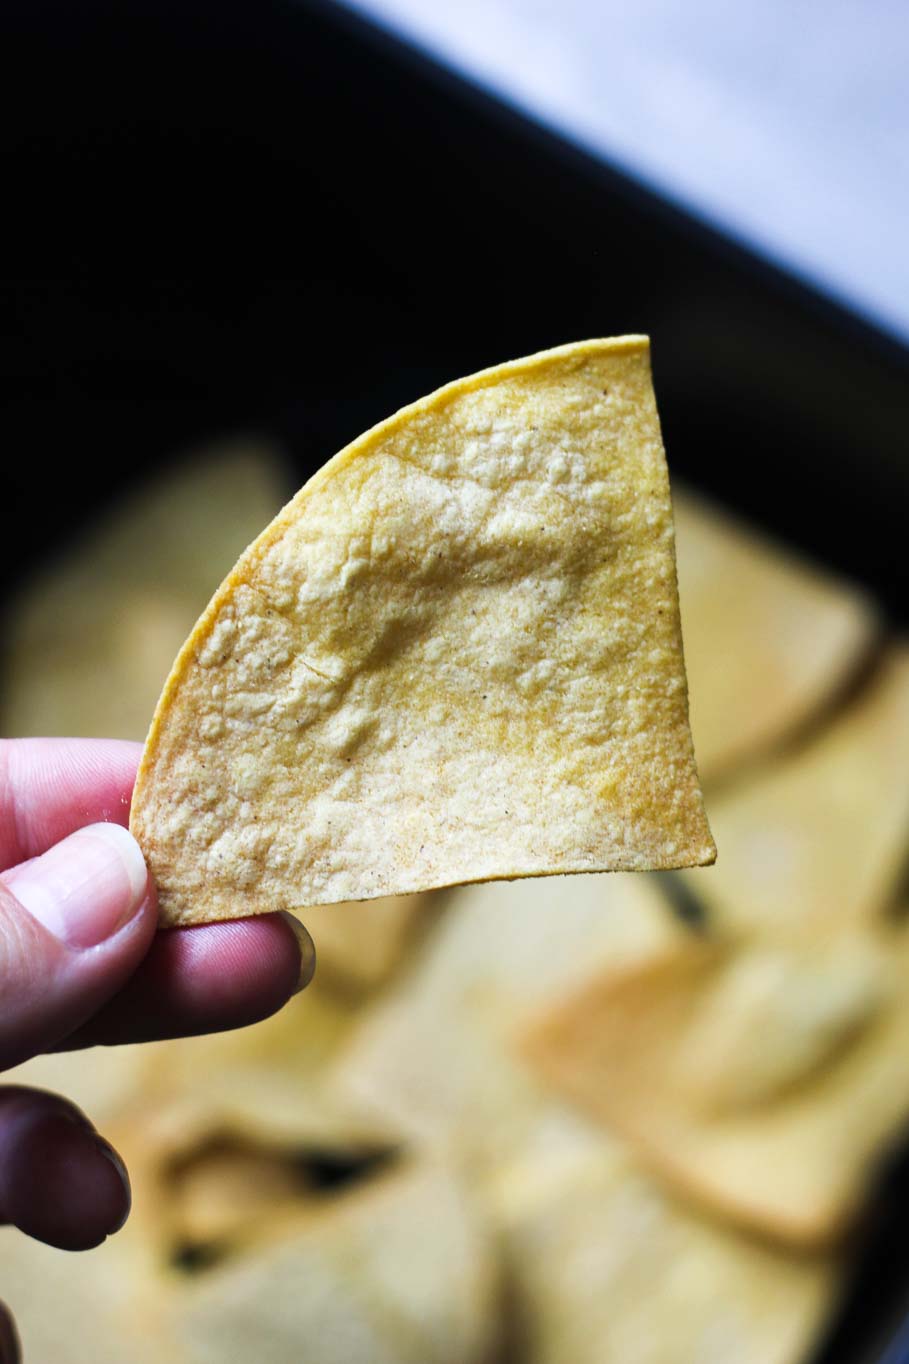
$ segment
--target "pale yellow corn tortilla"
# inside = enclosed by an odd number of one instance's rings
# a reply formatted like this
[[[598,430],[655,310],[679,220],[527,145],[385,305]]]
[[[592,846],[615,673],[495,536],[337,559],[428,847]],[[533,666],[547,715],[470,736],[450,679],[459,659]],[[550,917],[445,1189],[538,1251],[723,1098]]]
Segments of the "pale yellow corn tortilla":
[[[703,1207],[778,1240],[806,1246],[831,1243],[846,1232],[863,1205],[877,1164],[899,1138],[909,1118],[909,1003],[904,984],[909,966],[909,936],[903,930],[874,934],[868,929],[822,942],[763,943],[742,948],[692,940],[637,968],[605,975],[537,1023],[526,1038],[526,1055],[554,1088],[625,1137],[659,1174]]]
[[[456,889],[438,927],[425,945],[350,1035],[338,1058],[334,1081],[338,1095],[416,1143],[454,1149],[485,1183],[522,1150],[570,1131],[579,1151],[590,1139],[564,1105],[554,1105],[518,1052],[514,1041],[523,1024],[539,1010],[571,997],[598,967],[652,959],[680,934],[649,878],[585,876],[486,884]]]
[[[156,1112],[155,1128],[173,1129],[174,1136],[217,1126],[267,1144],[305,1141],[330,1148],[339,1145],[370,1148],[378,1144],[392,1144],[395,1138],[373,1113],[366,1113],[348,1097],[336,1093],[333,1072],[350,1036],[360,1028],[365,1012],[356,996],[334,990],[330,978],[318,972],[312,984],[277,1013],[253,1028],[172,1041],[157,1049],[142,1071],[142,1094]]]
[[[516,1339],[521,1340],[521,1364],[719,1364],[804,1364],[834,1304],[844,1267],[828,1255],[793,1255],[754,1240],[685,1205],[635,1167],[625,1152],[609,1151],[566,1165],[554,1179],[546,1161],[532,1161],[517,1169],[500,1217]]]
[[[692,730],[701,778],[708,782],[733,774],[737,767],[788,737],[828,706],[860,667],[879,636],[880,621],[872,604],[860,590],[803,560],[674,480],[673,504],[686,665],[689,680]]]
[[[172,1225],[175,1240],[189,1245],[232,1244],[249,1235],[276,1214],[302,1204],[312,1195],[306,1184],[304,1154],[296,1150],[285,1152],[219,1134],[178,1165],[171,1179],[174,1188]]]
[[[709,873],[696,877],[680,872],[685,887],[705,906],[710,923],[722,929],[754,933],[831,931],[835,926],[872,919],[886,910],[905,867],[909,832],[909,649],[902,643],[889,648],[862,690],[812,739],[780,761],[711,803],[712,822],[724,853]]]
[[[420,1162],[373,1183],[362,1192],[327,1202],[321,1215],[297,1215],[269,1225],[248,1246],[172,1293],[165,1314],[185,1364],[248,1364],[284,1364],[296,1358],[332,1364],[489,1364],[498,1340],[498,1277],[492,1238],[476,1202],[453,1173],[438,1163]]]
[[[194,452],[123,499],[62,556],[28,581],[5,613],[3,669],[0,675],[0,729],[6,735],[68,735],[144,739],[161,680],[211,593],[211,587],[285,500],[290,483],[278,452],[265,440],[250,438]]]
[[[252,545],[220,588],[173,666],[151,727],[136,789],[131,823],[157,881],[163,922],[184,923],[416,891],[463,882],[567,872],[703,865],[715,857],[698,784],[688,724],[668,484],[645,337],[565,346],[452,383],[372,429],[326,465]]]
[[[487,1364],[498,1327],[497,1262],[483,1212],[455,1172],[429,1160],[406,1161],[357,1183],[302,1200],[289,1186],[283,1199],[278,1181],[239,1188],[229,1173],[223,1189],[213,1185],[209,1206],[201,1205],[197,1186],[187,1207],[186,1192],[169,1179],[166,1151],[145,1128],[152,1108],[108,1129],[133,1176],[134,1210],[124,1230],[90,1255],[72,1257],[18,1235],[0,1242],[0,1265],[6,1292],[12,1295],[28,1358],[62,1364],[83,1364],[87,1358],[107,1364],[197,1364],[209,1360],[282,1364],[297,1357],[368,1364]],[[186,1236],[212,1232],[210,1259],[203,1239],[194,1273],[178,1258]],[[226,1195],[240,1192],[241,1202],[227,1219]]]
[[[136,1216],[145,1255],[169,1268],[181,1248],[234,1248],[268,1234],[268,1227],[292,1217],[321,1214],[328,1203],[338,1206],[401,1164],[401,1144],[376,1137],[364,1141],[361,1131],[323,1109],[311,1122],[302,1114],[292,1128],[276,1137],[268,1108],[259,1116],[258,1131],[249,1123],[226,1120],[213,1107],[193,1109],[175,1095],[157,1095],[122,1116],[111,1128],[124,1152],[129,1155],[136,1180]],[[345,1177],[326,1185],[324,1171],[330,1164]]]
[[[419,926],[431,917],[425,896],[412,895],[386,897],[363,903],[351,902],[335,905],[312,907],[306,911],[306,925],[315,945],[320,978],[328,977],[341,989],[363,992],[375,989],[390,977],[405,958]]]
[[[111,1238],[87,1255],[71,1255],[8,1229],[0,1241],[0,1261],[4,1298],[13,1308],[26,1361],[51,1361],[55,1364],[115,1364],[186,1364],[183,1358],[172,1351],[171,1342],[162,1335],[159,1294],[150,1293],[123,1246],[124,1239],[132,1239],[132,1230]]]

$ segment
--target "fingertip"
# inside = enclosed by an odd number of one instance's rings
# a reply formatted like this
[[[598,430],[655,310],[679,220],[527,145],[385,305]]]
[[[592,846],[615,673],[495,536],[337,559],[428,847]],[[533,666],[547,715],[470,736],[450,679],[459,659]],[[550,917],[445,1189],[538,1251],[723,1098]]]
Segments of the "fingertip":
[[[62,1249],[79,1250],[94,1248],[122,1227],[130,1211],[131,1193],[126,1169],[110,1145],[89,1128],[75,1122],[63,1112],[37,1112],[31,1121],[21,1123],[14,1147],[8,1154],[3,1177],[6,1183],[5,1212],[7,1220],[33,1238]]]
[[[204,952],[207,968],[210,972],[216,962],[221,962],[230,974],[224,976],[219,1008],[236,1018],[228,1026],[244,1026],[264,1019],[277,1011],[312,978],[315,964],[315,948],[305,927],[289,914],[278,913],[209,925],[190,931],[206,934]]]
[[[21,1344],[14,1320],[5,1303],[0,1302],[0,1364],[20,1364],[21,1358]]]
[[[108,1180],[110,1198],[111,1222],[106,1235],[113,1235],[122,1229],[128,1219],[131,1209],[132,1202],[131,1185],[127,1168],[119,1154],[104,1138],[96,1134],[95,1141],[98,1154],[108,1162],[114,1173],[115,1182]]]
[[[164,930],[156,934],[148,952],[125,988],[67,1041],[68,1047],[144,1041],[234,1029],[254,1024],[275,1013],[312,978],[316,953],[306,929],[290,916],[275,913],[252,918]]]

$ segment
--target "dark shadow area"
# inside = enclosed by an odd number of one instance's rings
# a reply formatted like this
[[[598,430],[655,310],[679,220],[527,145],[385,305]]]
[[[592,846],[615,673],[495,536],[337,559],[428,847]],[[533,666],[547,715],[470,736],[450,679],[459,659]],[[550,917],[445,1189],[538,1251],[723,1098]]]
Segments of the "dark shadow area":
[[[672,467],[826,561],[866,581],[897,613],[905,613],[900,542],[909,473],[906,456],[909,365],[900,349],[585,156],[331,5],[312,3],[58,3],[16,0],[5,8],[0,78],[6,210],[0,365],[3,450],[2,505],[15,514],[3,548],[3,576],[15,574],[73,532],[87,509],[195,441],[244,428],[266,429],[287,440],[301,478],[364,427],[443,381],[501,359],[584,336],[647,330],[653,337],[656,380]]]
[[[909,1358],[909,1339],[902,1337],[905,1353],[887,1354],[888,1348],[896,1349],[901,1323],[909,1325],[908,1265],[905,1250],[905,1228],[909,1198],[909,1147],[905,1143],[893,1153],[882,1175],[857,1243],[857,1267],[848,1283],[841,1308],[831,1323],[823,1343],[811,1364],[885,1364],[904,1364]]]

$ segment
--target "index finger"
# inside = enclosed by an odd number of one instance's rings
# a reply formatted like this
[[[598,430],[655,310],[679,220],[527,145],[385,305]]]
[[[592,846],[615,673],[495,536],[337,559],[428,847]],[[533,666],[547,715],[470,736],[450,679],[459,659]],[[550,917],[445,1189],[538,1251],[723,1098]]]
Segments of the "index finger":
[[[105,821],[127,826],[134,782],[142,748],[141,744],[115,740],[30,738],[26,739],[0,739],[0,872],[43,853],[63,838],[87,824]]]

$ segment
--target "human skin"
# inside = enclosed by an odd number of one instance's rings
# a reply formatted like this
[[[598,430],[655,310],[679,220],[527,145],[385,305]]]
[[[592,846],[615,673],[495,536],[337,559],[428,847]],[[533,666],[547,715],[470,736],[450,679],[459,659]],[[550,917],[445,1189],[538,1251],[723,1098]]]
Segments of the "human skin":
[[[298,922],[283,914],[158,932],[156,892],[139,849],[126,828],[141,746],[112,740],[0,739],[0,1067],[9,1068],[40,1052],[183,1036],[247,1026],[276,1011],[311,978],[315,960],[311,941]],[[94,1247],[124,1224],[130,1207],[129,1180],[121,1160],[84,1114],[62,1097],[18,1085],[0,1086],[0,1220],[52,1245],[72,1250]],[[0,1313],[0,1364],[20,1359],[14,1326],[5,1308]]]

